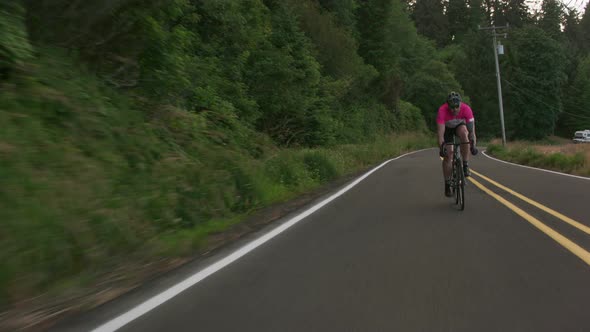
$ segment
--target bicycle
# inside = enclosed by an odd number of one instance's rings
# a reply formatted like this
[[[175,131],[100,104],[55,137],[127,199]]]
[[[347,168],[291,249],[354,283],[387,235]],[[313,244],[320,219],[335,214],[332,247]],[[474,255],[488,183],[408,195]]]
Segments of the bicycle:
[[[452,191],[455,195],[455,204],[458,205],[460,210],[463,211],[465,207],[465,199],[464,190],[466,182],[466,178],[464,172],[462,159],[460,149],[460,145],[465,144],[470,144],[471,146],[470,150],[473,155],[477,154],[477,149],[471,144],[473,142],[457,143],[454,138],[453,143],[444,143],[443,146],[453,146],[452,172],[450,185]]]

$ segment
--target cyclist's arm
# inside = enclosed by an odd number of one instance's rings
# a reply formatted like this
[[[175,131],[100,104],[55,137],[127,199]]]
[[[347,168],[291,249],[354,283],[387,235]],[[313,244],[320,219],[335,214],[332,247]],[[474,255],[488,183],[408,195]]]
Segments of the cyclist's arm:
[[[475,126],[475,118],[474,118],[472,109],[467,105],[465,103],[466,109],[465,116],[466,124],[469,134],[469,139],[473,144],[471,145],[475,146],[476,141]]]
[[[469,132],[469,139],[474,143],[471,145],[476,146],[476,141],[477,141],[476,137],[475,128],[475,121],[472,121],[467,123],[467,128]]]
[[[438,144],[439,146],[440,147],[444,142],[445,124],[443,123],[444,124],[437,123]]]

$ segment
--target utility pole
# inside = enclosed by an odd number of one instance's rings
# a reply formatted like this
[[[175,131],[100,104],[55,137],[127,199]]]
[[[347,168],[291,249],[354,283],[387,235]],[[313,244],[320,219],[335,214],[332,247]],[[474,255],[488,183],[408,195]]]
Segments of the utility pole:
[[[497,82],[499,105],[501,125],[502,135],[502,143],[504,147],[506,144],[506,140],[504,120],[503,105],[501,85],[500,69],[499,68],[498,54],[499,50],[497,40],[497,36],[502,36],[506,39],[507,33],[497,34],[496,30],[505,29],[509,29],[508,23],[506,26],[498,27],[494,26],[481,28],[483,27],[478,26],[479,30],[490,30],[492,31],[495,62]]]

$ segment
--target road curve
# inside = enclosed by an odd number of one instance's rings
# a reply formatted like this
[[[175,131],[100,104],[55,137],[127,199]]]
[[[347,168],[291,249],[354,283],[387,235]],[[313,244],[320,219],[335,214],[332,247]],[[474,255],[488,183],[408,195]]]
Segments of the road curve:
[[[564,246],[471,182],[466,189],[466,209],[461,212],[444,196],[439,156],[436,150],[425,150],[387,163],[335,199],[268,241],[175,296],[122,325],[118,331],[465,331],[590,331],[590,316],[586,307],[590,299],[590,266]],[[470,161],[473,170],[536,202],[586,226],[590,226],[590,181],[505,164],[480,155]],[[240,248],[289,222],[295,215],[290,215],[259,233],[253,234],[212,257],[185,267],[174,274],[153,282],[116,301],[55,327],[53,331],[109,330],[110,322],[196,273],[227,257]],[[586,251],[590,251],[590,236],[579,229],[474,175],[476,181]]]

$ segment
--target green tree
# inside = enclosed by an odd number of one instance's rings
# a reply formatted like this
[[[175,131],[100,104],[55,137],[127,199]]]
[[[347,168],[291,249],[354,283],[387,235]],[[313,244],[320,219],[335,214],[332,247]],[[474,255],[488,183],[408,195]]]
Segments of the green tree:
[[[474,112],[477,124],[478,137],[483,138],[488,138],[497,137],[501,134],[498,112],[499,107],[498,102],[492,41],[488,32],[471,30],[464,37],[461,43],[451,48],[444,49],[441,53],[441,59],[447,64],[459,83],[463,88],[466,96],[469,96],[469,103]]]
[[[19,0],[0,4],[0,80],[3,76],[7,76],[9,72],[16,65],[22,64],[22,62],[32,57],[32,47],[29,42],[27,30],[25,26],[24,17],[25,11]]]
[[[354,84],[355,80],[362,81],[361,86],[368,83],[374,76],[374,69],[364,63],[363,59],[358,53],[358,43],[351,31],[337,24],[337,20],[335,16],[329,12],[322,12],[319,7],[314,1],[308,0],[299,0],[290,2],[296,12],[300,23],[301,28],[313,43],[316,54],[316,58],[322,66],[322,73],[330,76],[338,80],[345,80],[344,84]]]
[[[562,7],[561,3],[556,0],[544,0],[542,4],[541,17],[538,22],[539,27],[545,31],[550,37],[556,40],[560,39],[562,34],[561,31],[561,25],[563,21],[562,17],[563,15]]]
[[[470,28],[470,24],[466,24],[469,20],[469,13],[466,1],[464,0],[448,0],[448,6],[447,4],[446,14],[448,21],[450,38],[453,40],[457,40]]]
[[[571,88],[571,86],[576,75],[579,62],[583,56],[582,53],[583,37],[581,33],[579,13],[575,10],[568,10],[564,17],[565,20],[562,40],[563,40],[566,58],[565,71],[568,78],[567,84],[564,85],[562,94],[567,95]]]
[[[319,92],[321,99],[316,108],[324,110],[321,119],[325,126],[332,128],[334,139],[338,138],[342,142],[352,139],[356,142],[365,140],[366,135],[348,135],[343,132],[350,132],[351,127],[359,125],[350,119],[358,119],[349,115],[350,112],[373,112],[364,106],[364,100],[369,88],[369,84],[378,76],[376,69],[372,66],[365,63],[363,58],[358,54],[358,43],[351,30],[340,24],[332,12],[324,10],[313,1],[306,0],[302,1],[298,0],[289,2],[296,13],[302,29],[312,42],[316,59],[321,65],[322,80]],[[315,141],[330,142],[329,135],[313,140]],[[364,117],[369,121],[373,121],[371,117]]]
[[[510,26],[515,27],[521,27],[526,24],[530,23],[529,10],[525,0],[514,0],[510,1],[506,1],[506,4],[504,8],[505,13],[504,14],[506,21]]]
[[[449,26],[449,22],[447,17],[444,13],[444,7],[442,1],[438,0],[416,0],[412,12],[412,16],[419,34],[435,41],[438,46],[444,46],[450,41]]]
[[[201,96],[193,102],[209,108],[211,103],[203,105],[202,101],[210,95],[207,90],[213,87],[218,97],[230,103],[238,116],[248,124],[254,124],[262,113],[255,101],[249,94],[245,76],[253,53],[268,39],[271,28],[271,13],[261,0],[221,0],[217,1],[196,1],[195,6],[199,15],[197,24],[189,28],[189,31],[198,32],[197,47],[194,52],[197,56],[208,59],[191,65],[197,68],[211,62],[214,75],[207,75],[201,71],[196,77],[200,77],[194,85],[199,86],[199,92]],[[209,76],[208,81],[202,78]]]
[[[85,61],[96,69],[118,69],[124,62],[118,61],[123,58],[128,61],[144,50],[146,40],[141,33],[144,26],[143,20],[151,14],[161,17],[159,10],[175,15],[177,11],[184,12],[188,1],[173,0],[165,4],[157,0],[145,0],[139,8],[134,0],[89,1],[46,0],[44,1],[26,0],[27,17],[30,35],[33,41],[43,41],[44,43],[76,50]]]
[[[479,26],[485,26],[489,24],[489,22],[484,6],[484,0],[469,0],[468,17],[468,21],[467,19],[469,30],[473,31],[477,31]]]
[[[359,9],[359,21],[360,41],[359,52],[368,64],[372,65],[378,70],[380,77],[375,83],[374,89],[379,99],[389,107],[393,109],[399,99],[403,84],[403,72],[401,64],[405,56],[410,54],[414,48],[417,38],[416,30],[404,9],[405,5],[398,0],[367,0]]]
[[[209,61],[203,57],[195,56],[196,49],[201,43],[199,35],[192,31],[197,22],[196,8],[187,2],[177,1],[174,6],[164,6],[155,11],[139,11],[134,19],[141,34],[141,41],[133,45],[134,51],[124,52],[116,55],[131,65],[121,67],[121,75],[110,75],[105,72],[105,79],[112,84],[119,87],[136,86],[162,104],[170,104],[191,109],[191,103],[196,99],[193,93],[195,88],[193,76],[199,70],[192,64],[201,63],[199,76],[203,76],[205,71],[212,72],[217,69],[218,64]],[[169,20],[179,21],[172,27],[168,25]],[[106,47],[106,51],[111,47]]]
[[[356,13],[359,6],[357,0],[319,0],[320,5],[327,10],[333,13],[335,17],[338,24],[343,27],[351,31],[354,36],[358,36]]]
[[[584,12],[584,13],[580,22],[580,27],[582,37],[583,35],[582,44],[582,49],[586,54],[590,54],[590,1],[586,6]]]
[[[493,19],[494,26],[504,26],[508,24],[513,27],[521,27],[530,22],[529,15],[529,9],[526,3],[526,0],[495,0],[491,1],[486,1],[488,6],[487,10]]]
[[[445,102],[449,91],[461,91],[461,87],[445,63],[437,60],[431,60],[419,71],[410,77],[407,84],[405,98],[410,101],[420,109],[429,128],[433,131],[436,127],[435,120],[438,108]]]
[[[318,102],[319,85],[321,80],[320,65],[313,56],[311,42],[300,29],[295,13],[283,2],[268,1],[267,5],[271,7],[272,17],[272,35],[254,51],[249,59],[247,70],[247,80],[250,92],[260,107],[262,113],[257,122],[257,128],[269,135],[280,145],[308,144],[312,134],[307,128],[318,130],[317,123],[318,119],[314,113],[314,107]]]
[[[577,130],[590,129],[590,56],[587,56],[581,60],[577,68],[575,76],[571,85],[569,86],[564,95],[564,111],[560,119],[560,133],[565,136],[569,137]]]
[[[496,11],[495,12],[494,6],[497,2],[497,0],[482,0],[482,3],[483,7],[486,17],[486,21],[490,23],[494,23],[494,16],[493,16]]]
[[[507,2],[503,0],[493,0],[491,1],[487,1],[488,5],[487,9],[490,14],[491,20],[492,18],[492,23],[496,26],[502,26],[506,25],[507,21],[506,12]]]
[[[565,81],[564,66],[565,58],[560,44],[549,36],[542,30],[534,26],[528,26],[512,33],[507,47],[512,50],[509,54],[505,78],[506,112],[506,125],[508,134],[513,138],[538,139],[554,133],[557,118],[562,109],[561,90],[562,85]]]
[[[580,13],[575,9],[571,10],[568,10],[564,17],[564,28],[563,32],[565,40],[569,50],[577,55],[583,47],[583,43],[584,37],[582,33],[580,22]]]

